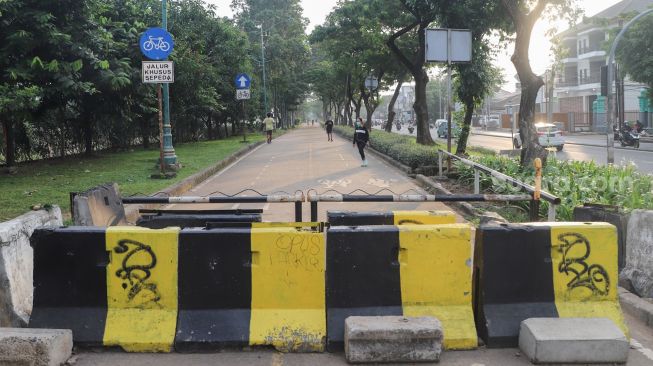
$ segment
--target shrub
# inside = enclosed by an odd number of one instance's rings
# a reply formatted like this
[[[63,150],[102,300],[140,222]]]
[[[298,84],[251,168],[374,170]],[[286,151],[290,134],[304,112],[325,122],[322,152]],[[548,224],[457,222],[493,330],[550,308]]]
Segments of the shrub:
[[[372,130],[371,135],[370,144],[375,150],[387,155],[413,169],[415,169],[421,166],[437,165],[438,161],[438,149],[442,146],[427,146],[416,144],[415,137],[386,132],[381,130]],[[354,129],[347,126],[335,126],[334,129],[343,136],[353,139]]]

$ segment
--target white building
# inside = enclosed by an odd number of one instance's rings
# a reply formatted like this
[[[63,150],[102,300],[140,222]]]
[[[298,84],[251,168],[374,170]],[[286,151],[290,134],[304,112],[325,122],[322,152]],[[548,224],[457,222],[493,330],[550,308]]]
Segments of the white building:
[[[593,108],[594,102],[599,98],[601,90],[601,66],[606,64],[608,55],[604,48],[610,30],[621,26],[620,21],[620,15],[642,12],[653,5],[653,0],[624,0],[590,18],[586,19],[574,28],[561,33],[556,36],[566,50],[566,57],[562,61],[562,71],[557,75],[553,94],[557,112],[575,114],[575,126],[588,129],[600,130],[605,128],[605,115],[595,115]],[[631,81],[626,78],[624,98],[625,102],[624,110],[628,115],[632,114],[636,116],[639,111],[639,95],[646,86]]]

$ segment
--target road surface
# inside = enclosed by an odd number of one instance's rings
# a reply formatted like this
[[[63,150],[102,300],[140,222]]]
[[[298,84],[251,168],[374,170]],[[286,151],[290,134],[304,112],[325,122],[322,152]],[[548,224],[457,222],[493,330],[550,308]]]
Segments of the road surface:
[[[291,193],[297,190],[315,189],[321,192],[332,189],[347,193],[359,189],[372,192],[387,188],[400,193],[410,189],[422,192],[411,179],[372,156],[368,157],[370,167],[360,168],[360,158],[350,142],[336,136],[334,142],[328,144],[324,132],[319,128],[303,128],[291,132],[254,151],[194,189],[187,195],[206,195],[217,191],[232,194],[250,187],[264,193],[283,191]],[[104,351],[100,352],[82,351],[76,355],[75,366],[111,366],[118,365],[141,366],[171,366],[230,365],[245,366],[268,365],[274,366],[293,365],[319,365],[324,366],[347,365],[343,353],[327,354],[283,354],[270,350],[252,350],[224,352],[213,354],[129,354],[117,351]],[[480,349],[475,351],[444,352],[439,366],[523,366],[531,364],[515,349]],[[633,337],[643,350],[631,350],[629,366],[653,365],[653,334],[652,329],[628,319]],[[324,220],[326,209],[348,210],[447,209],[442,203],[420,203],[385,204],[373,203],[349,204],[334,203],[320,207],[320,220]],[[218,205],[222,208],[265,208],[265,221],[288,221],[294,217],[292,204],[244,204],[240,205]],[[210,208],[205,206],[183,206],[187,208]],[[304,212],[304,218],[308,221],[308,212]]]
[[[552,156],[565,160],[594,161],[602,165],[607,165],[607,160],[606,137],[601,135],[575,135],[566,137],[567,143],[562,152],[551,152]],[[631,148],[621,148],[618,143],[615,146],[615,163],[621,165],[630,164],[634,163],[640,172],[648,174],[653,174],[653,143],[642,143],[639,150]],[[470,146],[477,146],[487,148],[497,152],[503,150],[509,150],[513,148],[510,132],[501,132],[476,130],[473,131],[469,141]],[[393,127],[393,132],[402,134],[409,135],[407,128],[403,127],[401,131],[396,131]],[[437,138],[437,134],[434,128],[431,132],[433,138]],[[447,142],[443,139],[438,139],[442,142]]]

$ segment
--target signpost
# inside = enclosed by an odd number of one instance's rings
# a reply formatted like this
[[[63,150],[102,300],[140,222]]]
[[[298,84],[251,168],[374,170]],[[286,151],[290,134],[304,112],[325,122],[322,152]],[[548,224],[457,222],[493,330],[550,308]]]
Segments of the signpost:
[[[425,34],[426,62],[434,62],[447,63],[448,75],[448,113],[447,142],[448,152],[452,153],[452,114],[453,108],[452,104],[453,100],[452,93],[452,63],[463,63],[472,61],[472,35],[471,30],[451,29],[427,29]],[[451,171],[451,160],[449,157],[448,162],[448,167]]]
[[[250,75],[243,73],[237,75],[235,79],[236,95],[236,99],[242,101],[242,122],[241,127],[243,135],[243,142],[247,142],[246,135],[246,131],[245,120],[246,116],[245,105],[245,101],[251,99],[251,89],[250,91],[251,84],[251,80]]]
[[[169,84],[174,83],[174,63],[171,61],[165,61],[172,52],[174,48],[174,41],[170,33],[166,31],[167,23],[166,0],[162,0],[162,18],[163,28],[151,28],[147,30],[141,35],[139,45],[142,54],[147,58],[155,61],[142,61],[142,83],[148,83],[157,84],[157,95],[159,99],[160,161],[161,173],[164,173],[166,166],[175,166],[178,162],[172,142],[169,101]]]

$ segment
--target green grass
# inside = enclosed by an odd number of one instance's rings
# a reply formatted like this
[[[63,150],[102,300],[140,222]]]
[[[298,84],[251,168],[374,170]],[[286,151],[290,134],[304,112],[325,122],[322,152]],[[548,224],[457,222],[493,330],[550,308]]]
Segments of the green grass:
[[[153,194],[186,178],[220,161],[245,146],[240,136],[231,139],[175,145],[176,154],[183,167],[178,173],[176,178],[168,180],[151,180],[150,175],[158,171],[156,166],[159,156],[159,150],[144,150],[136,148],[129,152],[111,153],[99,153],[91,157],[74,157],[33,162],[19,165],[17,175],[0,174],[0,222],[16,217],[28,211],[35,205],[55,204],[60,206],[65,215],[69,214],[69,192],[84,191],[100,184],[112,182],[118,183],[123,195],[142,194]],[[264,140],[264,135],[257,133],[247,136],[251,143]]]

